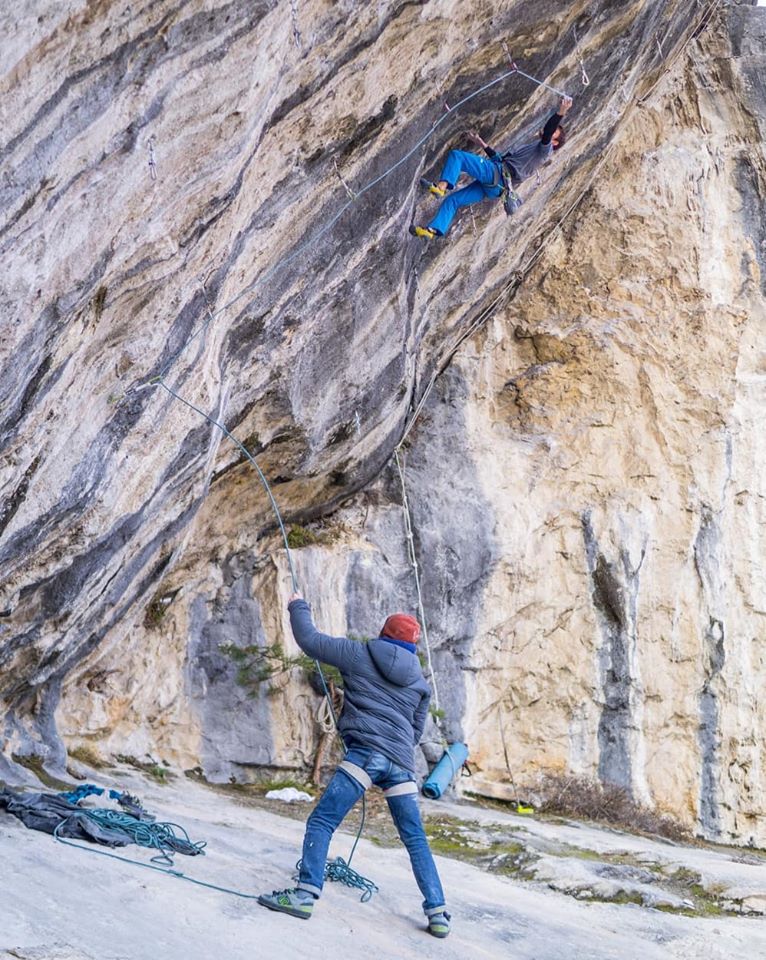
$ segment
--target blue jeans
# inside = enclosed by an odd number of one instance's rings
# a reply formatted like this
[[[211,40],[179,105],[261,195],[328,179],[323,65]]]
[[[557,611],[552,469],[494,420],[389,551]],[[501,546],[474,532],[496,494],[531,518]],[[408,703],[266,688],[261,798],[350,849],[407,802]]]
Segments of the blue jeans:
[[[408,852],[415,880],[424,898],[423,908],[427,915],[439,912],[445,905],[443,890],[421,821],[417,800],[417,786],[412,774],[380,753],[371,749],[352,747],[336,771],[306,825],[298,887],[317,896],[321,893],[328,850],[332,835],[368,786],[375,784],[383,789],[397,831]]]
[[[452,150],[447,157],[439,180],[446,181],[452,191],[462,172],[474,178],[474,182],[448,195],[442,202],[437,213],[427,226],[443,236],[446,234],[458,209],[488,199],[500,198],[502,191],[500,184],[493,185],[498,171],[497,164],[476,154],[464,151]]]

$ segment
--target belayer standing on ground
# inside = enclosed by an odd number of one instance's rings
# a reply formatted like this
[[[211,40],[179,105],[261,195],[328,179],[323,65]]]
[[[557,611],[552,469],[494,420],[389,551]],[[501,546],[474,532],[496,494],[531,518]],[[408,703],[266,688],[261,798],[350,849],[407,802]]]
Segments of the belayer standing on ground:
[[[431,239],[437,236],[445,236],[458,209],[488,199],[511,198],[511,204],[506,206],[507,212],[513,212],[522,201],[514,193],[516,187],[536,170],[552,153],[564,144],[566,135],[561,122],[572,105],[572,98],[563,96],[556,111],[551,115],[535,141],[512,147],[503,154],[498,153],[476,133],[470,132],[468,138],[484,149],[489,160],[471,152],[455,150],[449,152],[439,180],[436,184],[421,178],[421,184],[433,194],[444,199],[433,219],[424,227],[412,225],[409,229],[414,236]],[[452,193],[462,173],[473,177],[473,182]]]
[[[382,788],[398,833],[408,852],[415,879],[422,894],[430,934],[443,939],[450,931],[450,915],[446,912],[444,894],[418,811],[414,750],[422,735],[431,695],[415,649],[421,629],[416,619],[406,614],[389,615],[379,637],[366,643],[321,634],[313,624],[309,605],[296,593],[288,600],[292,630],[299,647],[311,657],[338,668],[344,680],[344,704],[338,727],[347,751],[307,823],[297,886],[258,897],[260,904],[296,917],[310,919],[314,904],[321,894],[328,849],[333,833],[366,790],[374,784]]]

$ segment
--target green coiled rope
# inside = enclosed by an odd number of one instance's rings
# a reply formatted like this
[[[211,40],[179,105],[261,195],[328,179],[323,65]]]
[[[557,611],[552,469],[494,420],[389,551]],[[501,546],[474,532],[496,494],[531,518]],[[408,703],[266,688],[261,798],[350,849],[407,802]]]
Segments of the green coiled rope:
[[[248,899],[257,899],[258,895],[220,886],[188,876],[175,868],[173,854],[204,855],[205,841],[192,841],[184,827],[170,822],[146,822],[121,812],[103,808],[83,809],[61,821],[54,830],[53,836],[58,842],[117,860],[148,868],[217,891]],[[158,852],[147,862],[130,858],[62,837],[61,832],[67,823],[85,816],[102,827],[122,832],[130,842]],[[361,902],[367,902],[379,888],[375,883],[357,873],[340,855],[325,865],[325,879],[342,883],[348,887],[362,890]],[[351,852],[352,857],[364,823],[364,819]],[[296,870],[300,870],[301,861],[297,861]]]

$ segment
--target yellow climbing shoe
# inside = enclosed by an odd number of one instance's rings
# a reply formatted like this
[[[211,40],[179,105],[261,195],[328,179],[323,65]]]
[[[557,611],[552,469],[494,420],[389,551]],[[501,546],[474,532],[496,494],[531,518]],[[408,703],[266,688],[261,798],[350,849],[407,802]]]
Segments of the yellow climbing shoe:
[[[437,186],[437,185],[425,178],[420,178],[420,185],[430,193],[440,198],[445,198],[447,191]]]
[[[436,231],[430,228],[411,225],[409,229],[410,234],[416,237],[427,239],[432,239],[437,236]]]

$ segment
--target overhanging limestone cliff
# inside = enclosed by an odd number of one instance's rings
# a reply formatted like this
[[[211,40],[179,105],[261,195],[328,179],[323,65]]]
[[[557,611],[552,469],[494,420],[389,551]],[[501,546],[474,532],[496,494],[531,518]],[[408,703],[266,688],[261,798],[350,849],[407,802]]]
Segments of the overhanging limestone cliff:
[[[6,753],[34,751],[62,763],[61,730],[117,752],[158,752],[217,777],[241,775],[251,763],[302,763],[313,746],[311,722],[276,698],[268,709],[238,693],[217,641],[279,636],[283,593],[267,501],[237,454],[209,426],[157,389],[134,390],[172,363],[168,382],[228,425],[257,454],[288,517],[303,521],[335,512],[338,542],[304,552],[300,571],[328,629],[368,633],[390,606],[413,602],[396,492],[385,466],[412,405],[454,341],[512,281],[575,200],[593,189],[561,237],[541,255],[516,300],[468,343],[435,392],[408,456],[427,601],[452,736],[471,734],[489,777],[502,774],[496,731],[483,718],[492,701],[554,705],[520,736],[521,767],[549,764],[613,775],[613,755],[636,794],[665,803],[672,795],[643,753],[652,706],[638,659],[655,628],[637,593],[628,629],[607,642],[598,625],[583,529],[588,514],[603,570],[635,569],[643,544],[658,535],[644,498],[614,511],[611,486],[625,490],[634,474],[577,476],[581,437],[608,429],[611,404],[595,412],[582,383],[614,390],[627,410],[657,410],[641,433],[627,414],[611,442],[626,460],[657,435],[650,460],[689,458],[657,425],[676,402],[653,382],[651,364],[613,355],[624,329],[602,304],[601,282],[638,323],[678,315],[676,281],[653,268],[678,242],[663,210],[701,205],[685,258],[699,257],[697,238],[707,230],[711,251],[685,300],[696,318],[739,291],[733,254],[724,289],[710,296],[722,234],[704,218],[763,195],[756,98],[748,106],[741,89],[757,83],[757,11],[739,7],[716,21],[712,5],[692,21],[680,3],[455,5],[431,2],[364,5],[165,3],[132,17],[124,5],[41,7],[43,23],[21,24],[16,47],[22,55],[2,82],[13,111],[3,155],[15,174],[4,183],[2,247],[9,267],[3,301],[12,318],[2,382],[8,494],[4,513],[2,690],[6,709]],[[403,156],[450,103],[507,69],[502,38],[529,72],[576,93],[571,142],[527,197],[522,216],[506,225],[496,210],[478,211],[441,247],[424,250],[406,238],[421,170],[431,171],[467,125],[503,140],[513,131],[533,131],[550,98],[519,77],[495,86],[442,126],[426,150],[366,193],[317,244],[307,245],[348,198],[335,168],[353,189],[372,180]],[[708,782],[717,784],[723,676],[710,657],[704,722],[688,707],[676,729],[693,771],[707,749]],[[546,567],[563,601],[548,610],[532,585],[536,523],[549,524],[549,496],[565,503],[568,565]],[[750,243],[752,285],[733,336],[712,324],[724,357],[734,357],[759,301],[758,217],[732,219],[731,248]],[[521,610],[525,638],[549,634],[573,678],[571,695],[556,670],[542,696],[535,670],[513,650]],[[729,197],[694,194],[692,170],[700,171],[699,95],[721,131],[707,165],[720,163]],[[719,617],[726,590],[714,596],[682,578],[691,608]],[[697,344],[692,319],[684,333],[669,322],[675,366],[687,375],[686,343]],[[712,420],[732,409],[736,364],[725,365],[729,398],[700,405]],[[145,625],[144,610],[157,594],[171,599],[160,629]],[[705,26],[706,51],[675,58],[695,27]],[[685,817],[698,816],[700,790],[687,774]],[[699,470],[717,476],[718,464],[705,453]],[[587,65],[591,86],[579,89],[580,56]],[[215,321],[179,355],[212,310]],[[662,145],[670,131],[686,131],[669,152]],[[692,632],[682,642],[700,652],[704,643]],[[721,372],[702,356],[687,366]],[[723,508],[710,494],[704,504],[712,517]],[[689,511],[695,539],[702,507]],[[584,648],[575,658],[561,631]],[[557,492],[539,497],[539,476]],[[601,697],[620,720],[607,724]],[[631,195],[626,183],[654,185]]]

